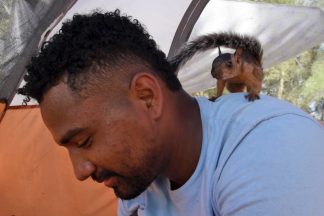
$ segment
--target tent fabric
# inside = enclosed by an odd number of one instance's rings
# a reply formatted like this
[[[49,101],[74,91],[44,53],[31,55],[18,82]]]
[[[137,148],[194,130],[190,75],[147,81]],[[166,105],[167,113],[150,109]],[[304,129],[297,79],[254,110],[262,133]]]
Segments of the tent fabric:
[[[81,183],[75,179],[69,157],[67,151],[63,148],[55,144],[51,136],[42,121],[39,108],[14,109],[8,109],[0,125],[0,192],[1,196],[0,209],[0,215],[8,216],[12,215],[37,216],[55,216],[60,215],[65,216],[94,215],[99,216],[116,215],[117,203],[117,199],[112,190],[107,188],[102,184],[95,183],[91,179]]]
[[[0,34],[0,99],[4,99],[10,102],[25,70],[25,67],[31,56],[36,52],[43,33],[46,33],[46,29],[62,14],[71,7],[76,0],[9,0],[3,0],[0,5],[0,16],[2,27]],[[3,23],[4,19],[8,23]]]
[[[99,0],[93,1],[90,5],[88,0],[78,0],[59,23],[48,36],[48,39],[56,33],[58,32],[61,27],[62,23],[72,18],[74,14],[86,14],[97,10],[100,11],[113,11],[120,8],[122,14],[126,14],[140,21],[145,26],[147,30],[152,36],[159,46],[160,49],[167,54],[169,51],[171,44],[180,22],[191,2],[198,2],[202,0],[183,0],[179,1],[169,0],[158,1],[136,0],[137,1],[129,0]]]

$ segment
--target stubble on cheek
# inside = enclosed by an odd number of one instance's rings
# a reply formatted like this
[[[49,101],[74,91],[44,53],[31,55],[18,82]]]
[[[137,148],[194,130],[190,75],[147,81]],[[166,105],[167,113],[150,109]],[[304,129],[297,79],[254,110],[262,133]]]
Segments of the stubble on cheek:
[[[160,153],[154,148],[154,144],[153,140],[147,140],[147,137],[143,137],[143,142],[135,147],[129,142],[129,150],[125,150],[128,156],[125,160],[121,162],[122,167],[128,172],[123,176],[119,178],[119,184],[114,188],[115,194],[119,197],[123,199],[130,199],[134,198],[139,195],[149,187],[152,182],[156,179],[161,172],[161,162]]]
[[[152,128],[150,124],[144,124],[148,122],[139,122],[131,117],[126,119],[121,119],[105,125],[106,130],[104,135],[107,139],[105,142],[105,147],[110,149],[105,157],[112,156],[105,163],[111,170],[117,174],[117,183],[114,187],[115,194],[122,199],[131,199],[139,195],[160,175],[163,165],[161,147],[157,143],[157,136]],[[100,150],[98,154],[103,154]],[[115,163],[113,164],[107,164],[109,163]]]

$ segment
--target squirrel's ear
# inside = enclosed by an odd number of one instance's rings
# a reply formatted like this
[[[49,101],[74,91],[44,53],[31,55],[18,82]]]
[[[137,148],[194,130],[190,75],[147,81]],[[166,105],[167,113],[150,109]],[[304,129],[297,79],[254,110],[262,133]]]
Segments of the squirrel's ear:
[[[234,54],[234,59],[235,63],[240,63],[243,50],[241,49],[243,48],[240,48],[236,49],[236,50]]]

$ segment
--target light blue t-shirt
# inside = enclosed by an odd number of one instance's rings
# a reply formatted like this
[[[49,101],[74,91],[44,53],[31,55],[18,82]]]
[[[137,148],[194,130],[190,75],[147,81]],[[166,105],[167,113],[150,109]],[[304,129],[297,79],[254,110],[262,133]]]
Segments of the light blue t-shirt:
[[[155,180],[147,190],[133,200],[119,200],[119,215],[131,215],[135,209],[139,216],[149,215],[156,216],[170,216],[174,215],[189,216],[207,216],[211,215],[222,216],[324,216],[324,128],[304,112],[288,103],[268,96],[261,96],[261,99],[249,103],[241,92],[224,96],[213,102],[201,97],[196,99],[199,104],[203,128],[203,138],[199,162],[193,174],[183,186],[176,190],[170,190],[169,180],[161,177]]]

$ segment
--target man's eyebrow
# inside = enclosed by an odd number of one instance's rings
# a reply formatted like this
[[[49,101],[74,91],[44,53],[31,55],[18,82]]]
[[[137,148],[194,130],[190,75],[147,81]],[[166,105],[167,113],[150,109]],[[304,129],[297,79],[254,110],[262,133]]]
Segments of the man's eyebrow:
[[[74,128],[72,129],[71,129],[65,133],[61,139],[59,140],[59,144],[64,146],[65,145],[70,142],[71,139],[77,134],[84,130],[84,128]]]

